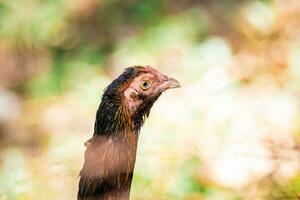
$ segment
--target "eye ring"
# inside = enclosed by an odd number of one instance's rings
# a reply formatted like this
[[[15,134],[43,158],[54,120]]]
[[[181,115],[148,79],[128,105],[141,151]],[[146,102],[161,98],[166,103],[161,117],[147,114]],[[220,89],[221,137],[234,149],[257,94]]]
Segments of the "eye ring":
[[[143,80],[140,85],[140,87],[142,90],[146,90],[150,88],[151,86],[151,81],[147,80]]]

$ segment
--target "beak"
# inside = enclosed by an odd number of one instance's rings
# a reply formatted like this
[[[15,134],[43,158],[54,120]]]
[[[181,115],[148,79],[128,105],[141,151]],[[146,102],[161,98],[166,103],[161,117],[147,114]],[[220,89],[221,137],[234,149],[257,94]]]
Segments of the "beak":
[[[179,88],[182,86],[180,84],[176,79],[172,78],[168,78],[166,82],[166,89]]]
[[[159,89],[160,92],[162,92],[166,90],[174,88],[178,88],[181,87],[179,82],[176,79],[167,77],[165,75],[165,78],[161,85]]]

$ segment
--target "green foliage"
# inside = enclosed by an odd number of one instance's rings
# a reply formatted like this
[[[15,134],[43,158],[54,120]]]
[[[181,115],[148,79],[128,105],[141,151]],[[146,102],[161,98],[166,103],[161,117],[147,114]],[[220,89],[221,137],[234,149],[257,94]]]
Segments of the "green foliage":
[[[184,199],[192,195],[199,194],[203,194],[200,196],[204,196],[207,191],[207,188],[204,183],[201,182],[199,174],[200,160],[196,157],[192,157],[188,159],[187,159],[178,169],[175,174],[175,180],[173,181],[173,185],[170,190],[170,199]]]

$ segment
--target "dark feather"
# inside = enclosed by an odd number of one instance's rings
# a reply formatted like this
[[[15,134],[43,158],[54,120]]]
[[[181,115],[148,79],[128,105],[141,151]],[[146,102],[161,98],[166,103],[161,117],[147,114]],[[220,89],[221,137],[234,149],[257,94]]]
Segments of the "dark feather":
[[[104,135],[111,134],[115,134],[120,132],[128,126],[127,122],[120,118],[116,118],[117,115],[123,115],[122,103],[121,101],[122,95],[120,91],[125,85],[129,83],[141,72],[138,70],[143,68],[139,66],[134,67],[130,67],[125,69],[123,73],[110,84],[105,90],[103,94],[101,102],[97,111],[95,124],[94,129],[94,134]]]
[[[130,188],[132,179],[135,161],[138,133],[143,123],[145,115],[149,115],[150,109],[145,106],[141,107],[139,111],[141,113],[135,116],[133,120],[129,119],[122,104],[123,92],[122,92],[133,79],[140,74],[142,67],[137,66],[128,68],[106,88],[102,97],[102,100],[97,111],[93,138],[87,142],[87,149],[85,153],[85,162],[80,174],[79,188],[78,195],[78,199],[83,200],[116,200],[129,199]],[[150,108],[154,102],[149,102]],[[104,156],[109,155],[109,157]]]

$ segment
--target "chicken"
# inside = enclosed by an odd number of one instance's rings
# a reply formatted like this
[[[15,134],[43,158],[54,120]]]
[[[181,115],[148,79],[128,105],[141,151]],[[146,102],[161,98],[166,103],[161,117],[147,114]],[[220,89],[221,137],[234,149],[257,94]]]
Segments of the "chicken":
[[[105,89],[100,105],[97,111],[93,137],[86,142],[85,161],[82,169],[80,173],[80,177],[78,195],[78,200],[128,200],[130,197],[130,190],[136,158],[136,154],[139,132],[145,120],[145,118],[149,116],[150,110],[154,103],[163,92],[168,89],[180,87],[179,81],[162,74],[155,69],[149,66],[135,66],[128,68]]]

